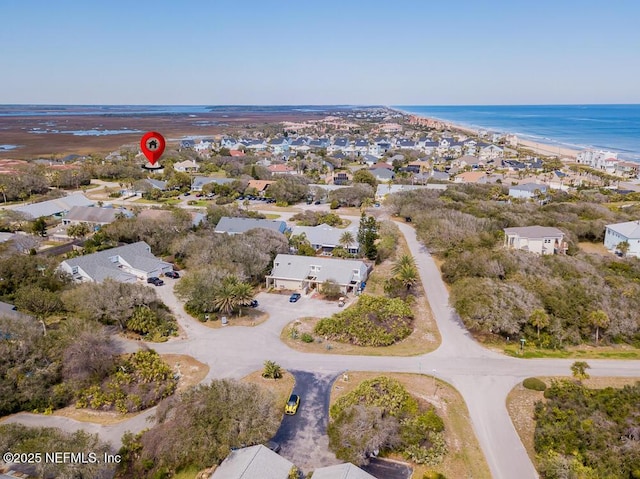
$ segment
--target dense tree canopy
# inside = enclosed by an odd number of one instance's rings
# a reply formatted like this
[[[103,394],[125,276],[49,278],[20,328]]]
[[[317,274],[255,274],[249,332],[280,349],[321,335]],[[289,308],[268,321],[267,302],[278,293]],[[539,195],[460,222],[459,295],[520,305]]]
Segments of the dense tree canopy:
[[[190,389],[178,397],[170,398],[160,405],[158,411],[158,425],[136,437],[130,435],[125,437],[123,451],[125,460],[121,477],[152,478],[159,477],[163,473],[172,473],[187,466],[193,465],[200,469],[208,467],[221,461],[228,455],[231,449],[262,443],[273,436],[281,420],[281,410],[275,403],[274,396],[269,392],[254,385],[228,380],[214,380],[208,385]]]

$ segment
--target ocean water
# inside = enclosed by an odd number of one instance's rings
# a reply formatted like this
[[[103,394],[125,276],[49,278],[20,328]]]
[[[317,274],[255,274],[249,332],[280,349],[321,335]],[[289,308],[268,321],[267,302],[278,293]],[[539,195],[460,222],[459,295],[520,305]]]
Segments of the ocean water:
[[[513,133],[520,137],[538,142],[569,147],[574,149],[595,148],[618,152],[620,158],[640,161],[640,104],[618,105],[543,105],[505,106],[395,106],[396,109],[426,117],[439,119],[464,126],[502,133]]]

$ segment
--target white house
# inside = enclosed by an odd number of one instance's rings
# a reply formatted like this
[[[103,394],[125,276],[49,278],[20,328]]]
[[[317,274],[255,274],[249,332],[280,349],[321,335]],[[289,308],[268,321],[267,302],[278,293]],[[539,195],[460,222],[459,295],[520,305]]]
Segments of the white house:
[[[631,256],[640,257],[640,220],[606,225],[604,245],[608,250],[613,251],[618,250],[618,245],[623,242],[627,242],[629,246],[628,247],[627,256]]]
[[[191,160],[186,160],[184,161],[175,163],[173,166],[175,171],[182,172],[196,172],[199,170],[199,166],[195,161]]]
[[[495,145],[491,144],[482,148],[481,147],[479,154],[480,158],[486,160],[502,158],[504,155],[503,149]]]
[[[174,270],[172,265],[159,259],[152,254],[149,245],[143,241],[65,260],[59,265],[58,269],[70,275],[75,282],[93,282],[100,283],[107,279],[111,279],[120,282],[133,283],[139,280],[145,280],[151,277],[157,277],[162,274]]]
[[[514,198],[531,199],[537,196],[546,194],[548,189],[546,185],[542,184],[530,183],[526,183],[509,187],[509,196]]]
[[[564,240],[564,234],[561,230],[551,227],[532,226],[520,227],[504,228],[505,235],[504,246],[510,249],[518,249],[527,251],[541,255],[557,254],[566,252],[567,246]]]
[[[326,281],[333,281],[339,285],[342,292],[346,293],[358,290],[362,282],[367,280],[369,269],[364,262],[357,260],[348,260],[325,257],[314,257],[283,254],[278,254],[275,258],[271,274],[266,277],[266,287],[271,288],[301,291],[305,293],[317,288]]]

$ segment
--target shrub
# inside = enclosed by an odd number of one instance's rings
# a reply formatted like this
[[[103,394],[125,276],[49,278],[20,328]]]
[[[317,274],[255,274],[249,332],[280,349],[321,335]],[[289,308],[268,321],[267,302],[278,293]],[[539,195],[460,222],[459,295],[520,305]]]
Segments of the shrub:
[[[431,471],[424,474],[422,479],[448,479],[444,475],[438,472],[434,471]]]
[[[537,391],[545,391],[547,387],[546,383],[538,378],[532,377],[525,379],[522,384],[527,389]]]
[[[314,340],[313,336],[309,333],[303,333],[301,336],[301,340],[306,343],[312,343]]]
[[[267,360],[264,363],[264,368],[262,373],[262,377],[275,380],[281,378],[283,374],[281,366],[273,361]]]
[[[395,298],[376,297],[368,295],[361,295],[357,303],[344,311],[335,314],[331,317],[320,320],[313,331],[318,335],[323,336],[339,341],[364,346],[388,346],[409,336],[413,330],[413,313],[405,301]]]

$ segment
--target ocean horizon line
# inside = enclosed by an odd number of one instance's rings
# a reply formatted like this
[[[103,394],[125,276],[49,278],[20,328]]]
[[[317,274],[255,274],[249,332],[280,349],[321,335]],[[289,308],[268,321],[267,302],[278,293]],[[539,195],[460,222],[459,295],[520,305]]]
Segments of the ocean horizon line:
[[[82,107],[100,106],[115,107],[134,106],[132,107],[145,106],[149,107],[154,106],[160,107],[164,106],[183,107],[250,107],[254,106],[263,107],[274,107],[285,106],[289,107],[308,106],[341,107],[383,107],[393,109],[416,106],[427,107],[510,107],[579,106],[640,106],[640,102],[586,103],[582,102],[576,103],[415,103],[398,105],[387,103],[71,103],[47,102],[45,103],[0,103],[0,107],[31,106],[64,106],[69,107],[73,106]]]

